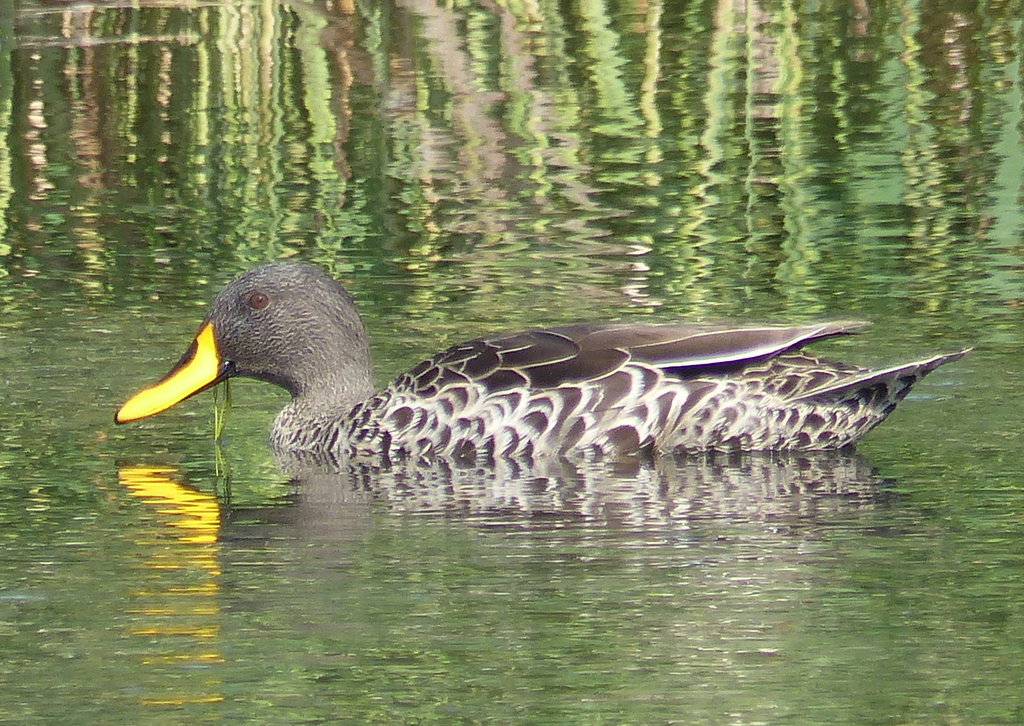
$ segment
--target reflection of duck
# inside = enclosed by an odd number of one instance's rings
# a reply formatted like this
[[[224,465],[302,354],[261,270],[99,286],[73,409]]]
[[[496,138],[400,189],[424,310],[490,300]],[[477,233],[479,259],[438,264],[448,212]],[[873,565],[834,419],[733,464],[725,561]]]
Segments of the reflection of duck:
[[[838,515],[860,514],[894,496],[879,486],[885,482],[868,462],[853,451],[797,453],[747,453],[648,458],[630,457],[613,461],[576,463],[556,458],[520,467],[514,460],[500,459],[485,466],[454,466],[443,459],[427,464],[393,466],[386,470],[358,465],[342,465],[330,470],[309,465],[308,461],[283,458],[280,463],[294,478],[295,493],[286,502],[276,498],[271,505],[245,509],[225,508],[225,541],[267,537],[281,540],[283,529],[305,542],[348,542],[364,539],[374,511],[422,515],[441,514],[454,520],[468,518],[479,523],[524,525],[541,530],[574,521],[599,526],[638,526],[650,532],[661,526],[691,530],[700,522],[751,523],[761,533],[765,524],[774,531],[818,526]]]
[[[133,496],[146,504],[152,513],[148,523],[144,517],[133,530],[133,540],[143,554],[142,569],[126,615],[129,623],[128,633],[141,639],[135,649],[144,653],[143,665],[157,667],[167,664],[203,669],[225,662],[220,650],[219,614],[220,576],[218,537],[220,526],[220,509],[216,497],[176,482],[177,470],[156,466],[124,466],[118,472],[119,480]],[[210,677],[193,681],[154,681],[143,690],[142,701],[148,704],[176,705],[223,701],[217,674],[211,673]]]
[[[119,473],[119,479],[134,496],[152,505],[162,512],[174,516],[167,524],[182,531],[179,538],[184,544],[210,544],[215,543],[219,526],[219,508],[216,498],[208,494],[182,486],[171,477],[177,472],[172,468],[139,466],[122,468]]]
[[[413,368],[382,391],[373,394],[368,340],[351,296],[323,270],[299,263],[274,263],[248,271],[229,284],[215,300],[189,351],[161,382],[136,394],[116,413],[120,423],[153,415],[230,376],[248,376],[284,386],[294,397],[275,420],[271,439],[277,450],[393,459],[438,457],[465,460],[595,453],[607,455],[679,450],[833,449],[849,445],[884,419],[915,382],[936,367],[962,356],[966,351],[936,356],[878,371],[814,358],[795,351],[807,342],[850,332],[863,323],[839,322],[787,327],[722,327],[676,324],[574,325],[479,339],[456,345]]]

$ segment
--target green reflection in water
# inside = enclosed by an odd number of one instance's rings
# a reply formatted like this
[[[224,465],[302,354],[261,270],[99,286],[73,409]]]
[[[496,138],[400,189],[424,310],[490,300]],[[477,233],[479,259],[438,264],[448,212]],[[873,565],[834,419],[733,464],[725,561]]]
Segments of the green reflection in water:
[[[9,62],[0,62],[0,257],[5,257],[11,253],[11,247],[5,242],[10,202],[13,195],[11,145],[9,137],[12,124],[13,78]],[[0,20],[0,49],[8,49],[13,47],[13,21],[14,17],[13,0],[3,0],[0,4],[0,15],[7,20]],[[6,273],[6,266],[0,268],[0,276]]]

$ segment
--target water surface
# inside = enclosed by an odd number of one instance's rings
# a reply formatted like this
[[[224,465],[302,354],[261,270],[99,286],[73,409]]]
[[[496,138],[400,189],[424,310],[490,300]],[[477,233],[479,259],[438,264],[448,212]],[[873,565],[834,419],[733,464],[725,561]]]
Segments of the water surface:
[[[1024,717],[1021,430],[1022,190],[1024,186],[1020,2],[954,8],[942,3],[780,5],[743,3],[483,4],[457,2],[51,4],[0,0],[0,536],[0,721],[97,723],[1019,723]],[[237,382],[222,448],[214,446],[210,393],[133,427],[113,427],[112,410],[137,387],[160,377],[184,350],[216,289],[255,262],[293,256],[326,266],[348,285],[365,314],[381,383],[439,347],[479,333],[588,319],[872,319],[872,329],[821,349],[866,365],[974,345],[972,355],[933,374],[853,455],[720,457],[552,468],[397,472],[369,476],[282,474],[264,441],[284,394],[253,382]]]

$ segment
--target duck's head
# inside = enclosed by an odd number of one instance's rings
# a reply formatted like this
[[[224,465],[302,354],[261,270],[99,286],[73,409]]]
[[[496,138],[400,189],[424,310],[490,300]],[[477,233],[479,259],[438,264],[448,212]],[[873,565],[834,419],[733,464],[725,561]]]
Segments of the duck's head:
[[[272,382],[287,389],[295,399],[315,405],[332,406],[357,401],[371,392],[370,358],[365,331],[350,294],[321,268],[297,262],[277,262],[250,270],[227,285],[214,301],[191,346],[163,379],[133,395],[116,413],[115,422],[124,423],[156,414],[230,377],[243,376]]]

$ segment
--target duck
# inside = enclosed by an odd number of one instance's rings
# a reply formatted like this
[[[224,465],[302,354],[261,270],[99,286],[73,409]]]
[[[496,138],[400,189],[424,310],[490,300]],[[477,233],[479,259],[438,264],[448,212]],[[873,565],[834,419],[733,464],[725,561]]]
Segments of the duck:
[[[969,348],[875,369],[816,357],[802,350],[809,343],[853,333],[867,323],[851,320],[794,325],[717,325],[688,322],[579,323],[479,337],[452,346],[419,363],[380,390],[375,390],[368,336],[351,293],[322,268],[298,261],[277,261],[245,271],[218,293],[187,351],[162,379],[132,395],[114,414],[120,425],[152,416],[231,377],[241,376],[277,384],[292,395],[273,422],[269,442],[276,452],[330,456],[333,460],[419,461],[440,459],[479,462],[497,458],[602,457],[709,452],[845,450],[885,419],[923,376],[969,352]]]

